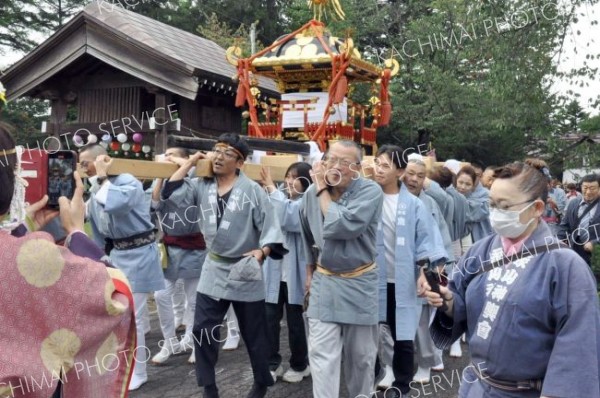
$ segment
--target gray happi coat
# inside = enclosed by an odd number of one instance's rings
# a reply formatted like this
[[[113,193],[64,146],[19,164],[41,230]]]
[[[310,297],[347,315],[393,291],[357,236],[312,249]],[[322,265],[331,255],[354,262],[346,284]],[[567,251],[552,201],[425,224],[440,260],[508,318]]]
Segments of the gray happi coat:
[[[150,215],[150,204],[144,193],[141,182],[128,173],[113,177],[110,177],[101,188],[94,184],[91,191],[92,195],[87,203],[87,211],[94,239],[99,246],[104,248],[106,238],[117,239],[128,238],[141,233],[151,231],[154,227]],[[110,254],[111,259],[116,267],[123,271],[131,285],[133,293],[146,293],[158,290],[164,289],[164,280],[159,260],[159,252],[155,242],[140,247],[123,250],[113,249]],[[99,200],[99,196],[104,198]]]
[[[309,264],[319,264],[331,271],[339,273],[351,271],[363,265],[374,262],[376,254],[376,233],[382,210],[383,194],[381,188],[373,181],[360,178],[353,181],[337,202],[331,202],[327,214],[323,216],[316,193],[316,185],[311,185],[304,195],[301,216],[305,221],[302,230],[304,251]],[[307,316],[321,321],[361,325],[374,325],[378,323],[378,273],[376,269],[354,278],[345,278],[334,276],[326,276],[318,272],[314,272],[310,290],[310,300]],[[317,259],[309,243],[309,233],[313,237],[319,252]]]
[[[271,257],[280,258],[288,251],[283,247],[284,239],[274,208],[264,190],[241,172],[235,182],[220,222],[217,228],[217,215],[219,211],[217,200],[217,183],[215,178],[197,178],[183,181],[183,185],[177,189],[166,199],[161,199],[167,203],[175,203],[190,210],[184,213],[184,222],[198,223],[206,241],[208,251],[220,256],[230,258],[240,258],[245,253],[268,245],[272,248]],[[265,300],[265,289],[261,269],[251,273],[243,267],[257,267],[256,262],[243,259],[235,263],[229,263],[216,261],[207,256],[203,266],[198,287],[199,292],[214,298],[248,302]],[[190,216],[194,212],[196,219]]]

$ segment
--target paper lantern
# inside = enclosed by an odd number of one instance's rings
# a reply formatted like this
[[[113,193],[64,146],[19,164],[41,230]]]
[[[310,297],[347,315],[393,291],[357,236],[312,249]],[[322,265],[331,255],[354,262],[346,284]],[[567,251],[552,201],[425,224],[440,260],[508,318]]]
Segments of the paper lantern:
[[[127,140],[127,135],[123,133],[121,133],[117,135],[117,140],[121,143],[125,143]]]
[[[111,142],[110,145],[110,149],[114,151],[118,151],[120,147],[119,143],[117,142]]]
[[[146,145],[142,146],[142,151],[147,154],[150,152],[151,152],[151,147],[149,145]]]
[[[77,134],[73,136],[73,143],[77,146],[83,146],[84,144],[82,137]]]
[[[112,138],[111,140],[111,135],[109,134],[104,134],[101,138],[102,142],[108,143],[111,142]]]
[[[139,153],[142,149],[142,148],[141,144],[138,143],[134,143],[132,146],[132,151],[135,153]]]
[[[87,143],[90,144],[94,144],[98,142],[98,139],[96,135],[90,134],[87,138]]]
[[[132,138],[135,143],[141,143],[143,139],[143,135],[140,133],[134,133]]]
[[[128,143],[124,143],[121,145],[121,149],[124,151],[129,151],[131,147],[132,146]]]
[[[108,143],[107,143],[103,141],[102,141],[98,144],[101,146],[105,149],[109,148],[108,147]]]

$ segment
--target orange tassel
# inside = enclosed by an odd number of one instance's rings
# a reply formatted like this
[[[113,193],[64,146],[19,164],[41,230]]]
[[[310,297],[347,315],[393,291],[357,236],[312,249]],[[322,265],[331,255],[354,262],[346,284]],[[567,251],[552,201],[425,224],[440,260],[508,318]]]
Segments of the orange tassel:
[[[333,101],[334,104],[338,104],[343,102],[345,95],[346,97],[348,87],[348,83],[347,79],[345,75],[342,75],[337,83]]]
[[[379,122],[379,126],[383,127],[388,125],[391,119],[392,107],[390,102],[388,101],[383,101],[381,104],[381,114]]]
[[[246,90],[245,86],[241,80],[238,84],[238,85],[235,102],[235,106],[238,107],[243,107],[245,103],[246,99]]]

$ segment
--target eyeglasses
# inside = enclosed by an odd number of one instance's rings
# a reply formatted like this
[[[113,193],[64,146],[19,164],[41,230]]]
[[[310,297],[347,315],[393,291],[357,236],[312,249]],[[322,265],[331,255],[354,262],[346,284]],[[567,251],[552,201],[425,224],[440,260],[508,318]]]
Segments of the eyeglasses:
[[[489,208],[492,209],[508,210],[516,206],[532,202],[534,201],[532,200],[531,199],[526,201],[518,203],[499,206],[498,206],[493,202],[490,201],[489,204]]]
[[[594,192],[597,191],[599,188],[599,186],[586,185],[582,185],[581,190],[583,191],[581,192],[586,191]]]
[[[354,164],[358,163],[356,162],[351,162],[347,160],[341,159],[331,156],[326,156],[323,160],[331,166],[338,165],[347,168]]]
[[[238,159],[238,155],[235,152],[226,150],[222,150],[215,147],[215,148],[212,149],[212,153],[213,152],[215,157],[218,157],[222,155],[226,158],[229,159],[233,160],[234,159]]]

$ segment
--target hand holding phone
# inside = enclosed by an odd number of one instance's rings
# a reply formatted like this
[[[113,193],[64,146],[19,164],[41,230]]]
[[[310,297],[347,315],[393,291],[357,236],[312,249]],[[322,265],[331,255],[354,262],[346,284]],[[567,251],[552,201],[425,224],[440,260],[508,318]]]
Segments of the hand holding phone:
[[[48,154],[48,160],[47,193],[48,199],[47,206],[51,208],[59,208],[59,199],[62,195],[69,199],[73,197],[75,186],[74,173],[77,168],[77,154],[73,151],[59,151]]]
[[[59,198],[60,212],[60,218],[63,228],[69,233],[79,230],[80,231],[84,231],[85,208],[85,203],[83,200],[83,194],[84,190],[81,178],[77,172],[74,172],[75,187],[72,199],[64,197]]]
[[[40,200],[36,202],[29,205],[26,210],[26,214],[33,223],[33,227],[37,230],[41,229],[49,223],[53,219],[58,215],[58,211],[47,208],[48,196],[46,195]]]
[[[427,281],[431,288],[431,291],[436,293],[440,295],[440,297],[444,300],[442,306],[438,308],[443,312],[447,311],[448,307],[445,300],[440,291],[440,287],[441,277],[439,273],[435,270],[428,268],[424,269],[424,274]]]
[[[448,309],[448,305],[446,304],[446,300],[440,291],[441,276],[439,272],[437,267],[432,267],[428,260],[417,260],[417,265],[423,270],[423,274],[427,280],[427,283],[431,289],[431,291],[438,294],[442,300],[442,305],[438,308],[442,311],[446,312]]]

